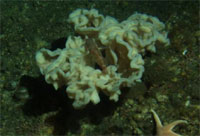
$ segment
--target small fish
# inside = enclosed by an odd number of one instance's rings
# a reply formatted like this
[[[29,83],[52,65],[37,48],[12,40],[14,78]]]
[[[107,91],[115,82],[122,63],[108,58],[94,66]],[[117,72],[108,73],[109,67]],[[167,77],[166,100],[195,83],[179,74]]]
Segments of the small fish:
[[[95,59],[95,62],[99,65],[103,72],[103,73],[107,73],[107,68],[103,57],[102,54],[99,49],[97,44],[93,38],[89,38],[85,40],[87,41],[86,42],[85,46],[87,50],[88,50],[90,54],[94,55]]]

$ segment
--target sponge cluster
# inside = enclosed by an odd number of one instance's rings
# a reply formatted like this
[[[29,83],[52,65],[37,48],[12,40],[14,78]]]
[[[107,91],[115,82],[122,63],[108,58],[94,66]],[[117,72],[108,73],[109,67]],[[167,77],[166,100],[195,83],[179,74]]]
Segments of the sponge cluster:
[[[82,108],[90,102],[96,104],[100,102],[99,92],[101,91],[108,96],[110,100],[118,101],[118,98],[121,93],[120,88],[133,86],[136,82],[140,82],[144,69],[144,61],[142,57],[145,53],[145,51],[156,52],[155,44],[169,45],[169,40],[167,37],[167,33],[165,30],[165,25],[156,18],[145,14],[136,13],[132,15],[126,20],[120,23],[115,18],[108,16],[105,17],[95,9],[85,10],[87,9],[77,9],[70,14],[68,20],[69,23],[73,24],[74,29],[78,36],[69,36],[64,49],[58,49],[53,51],[43,48],[36,53],[36,61],[41,72],[45,77],[46,82],[53,85],[56,90],[62,86],[67,86],[66,91],[70,99],[74,99],[73,106],[75,108]],[[106,67],[106,72],[97,66],[101,65],[103,62]],[[90,39],[94,42],[86,42]]]

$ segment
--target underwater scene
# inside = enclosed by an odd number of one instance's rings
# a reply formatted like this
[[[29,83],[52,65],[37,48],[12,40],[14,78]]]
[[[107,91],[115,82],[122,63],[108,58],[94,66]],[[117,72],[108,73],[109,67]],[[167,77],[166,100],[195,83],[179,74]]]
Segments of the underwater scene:
[[[0,102],[0,136],[7,136],[200,136],[200,67],[200,1],[174,0],[165,1],[145,0],[36,0],[24,0],[0,0]]]

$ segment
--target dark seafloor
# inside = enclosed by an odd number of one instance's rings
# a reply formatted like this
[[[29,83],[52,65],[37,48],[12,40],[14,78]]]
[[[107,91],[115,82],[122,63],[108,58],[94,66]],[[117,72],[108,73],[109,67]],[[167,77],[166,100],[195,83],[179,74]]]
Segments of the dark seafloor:
[[[28,1],[11,1],[1,0],[0,3],[0,104],[0,136],[40,136],[63,135],[72,136],[76,135],[83,136],[88,135],[92,136],[97,135],[110,135],[114,136],[119,135],[135,135],[139,136],[146,135],[150,136],[155,134],[155,124],[150,109],[154,109],[158,114],[162,122],[166,124],[179,119],[187,120],[189,124],[180,124],[173,130],[177,133],[186,136],[193,136],[200,135],[200,88],[199,72],[200,58],[199,47],[200,37],[199,20],[200,18],[199,1],[187,1],[183,0],[171,1],[142,1],[110,0],[106,1],[98,0],[68,1],[70,0],[44,1],[34,0]],[[112,16],[120,21],[124,20],[134,12],[145,13],[157,17],[166,24],[166,27],[171,44],[167,47],[159,46],[156,53],[148,54],[144,57],[145,63],[145,72],[142,79],[143,82],[123,91],[121,96],[119,102],[115,103],[108,100],[107,97],[102,96],[100,104],[96,105],[91,104],[81,110],[74,110],[69,99],[63,90],[55,91],[52,86],[46,83],[40,73],[35,61],[35,55],[36,51],[43,47],[51,49],[53,45],[63,43],[69,35],[74,35],[73,27],[67,23],[68,14],[78,8],[97,8],[101,14]]]

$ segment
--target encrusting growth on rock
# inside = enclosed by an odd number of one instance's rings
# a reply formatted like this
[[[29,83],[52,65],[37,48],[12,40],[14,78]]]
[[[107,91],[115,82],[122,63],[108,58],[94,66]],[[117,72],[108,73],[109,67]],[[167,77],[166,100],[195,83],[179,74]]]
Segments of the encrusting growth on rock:
[[[151,110],[151,111],[153,114],[156,124],[156,132],[157,130],[156,136],[182,136],[172,131],[173,128],[177,125],[183,123],[187,123],[187,121],[183,120],[178,120],[171,123],[165,126],[163,126],[157,114],[154,110]]]

